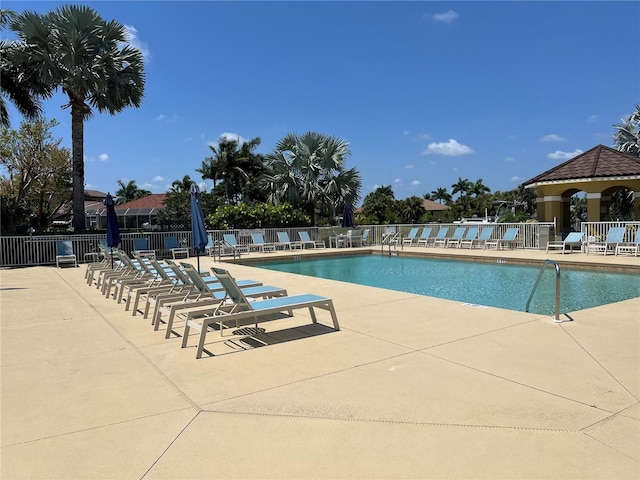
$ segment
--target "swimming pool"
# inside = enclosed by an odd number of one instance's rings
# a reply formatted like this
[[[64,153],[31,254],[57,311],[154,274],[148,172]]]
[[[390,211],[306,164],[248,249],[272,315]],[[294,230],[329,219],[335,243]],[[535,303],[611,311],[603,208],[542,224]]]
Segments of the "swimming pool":
[[[357,255],[344,257],[295,261],[271,262],[254,265],[261,268],[348,282],[469,303],[520,311],[525,311],[526,304],[541,267],[453,260],[427,259],[374,255]],[[561,314],[624,300],[640,296],[640,275],[600,271],[576,270],[561,267]],[[528,310],[534,313],[553,314],[555,310],[555,270],[547,267]]]

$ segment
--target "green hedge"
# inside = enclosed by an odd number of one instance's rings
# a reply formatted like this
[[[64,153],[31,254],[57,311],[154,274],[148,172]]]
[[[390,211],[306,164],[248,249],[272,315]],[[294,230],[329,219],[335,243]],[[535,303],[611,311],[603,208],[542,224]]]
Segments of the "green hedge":
[[[282,204],[277,206],[273,206],[265,204],[242,204],[237,206],[231,205],[226,205],[218,207],[214,213],[207,216],[206,223],[210,228],[220,230],[247,228],[245,229],[258,228],[301,227],[310,226],[311,222],[309,216],[304,212],[295,208],[289,204]]]

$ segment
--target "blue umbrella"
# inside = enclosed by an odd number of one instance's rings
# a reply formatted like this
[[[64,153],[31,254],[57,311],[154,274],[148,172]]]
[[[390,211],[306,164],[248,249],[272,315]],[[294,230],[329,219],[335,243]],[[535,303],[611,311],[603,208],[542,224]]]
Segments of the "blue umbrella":
[[[354,223],[351,211],[351,207],[349,203],[345,203],[343,216],[342,223],[342,227],[347,228],[352,228],[354,227]]]
[[[121,241],[117,217],[114,206],[114,202],[112,196],[108,193],[104,201],[106,208],[107,245],[111,250],[111,255],[112,269],[113,267],[113,247],[117,248]]]
[[[199,259],[200,253],[204,253],[206,245],[208,244],[208,237],[204,221],[204,217],[199,196],[199,187],[194,183],[190,188],[191,223],[192,225],[192,245],[197,254],[197,264],[198,272],[200,269],[200,264]]]

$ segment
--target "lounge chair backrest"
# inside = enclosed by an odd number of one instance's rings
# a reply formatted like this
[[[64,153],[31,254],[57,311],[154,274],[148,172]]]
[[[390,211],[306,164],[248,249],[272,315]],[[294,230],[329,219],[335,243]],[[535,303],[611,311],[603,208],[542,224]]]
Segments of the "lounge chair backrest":
[[[163,266],[156,259],[150,258],[152,259],[148,259],[150,264],[152,265],[154,270],[156,274],[165,280],[172,280],[172,279],[167,272]]]
[[[223,237],[226,243],[232,246],[238,246],[238,244],[235,234],[224,234]]]
[[[167,259],[167,263],[178,279],[185,285],[191,285],[192,283],[189,277],[182,268],[176,264],[168,260]]]
[[[102,246],[106,251],[109,248],[106,239],[102,239],[100,240],[99,241],[99,245]]]
[[[447,233],[448,231],[448,227],[440,227],[436,237],[437,239],[441,239],[446,238]]]
[[[164,237],[164,244],[166,249],[180,248],[176,237],[170,236],[168,237]]]
[[[146,238],[134,238],[133,241],[133,246],[134,246],[133,250],[148,250],[148,242]]]
[[[205,248],[211,248],[215,246],[213,238],[211,234],[208,234],[208,242]]]
[[[477,236],[479,229],[478,227],[470,227],[467,231],[464,237],[464,240],[474,240]]]
[[[229,273],[225,270],[216,267],[212,267],[212,271],[224,289],[228,298],[232,300],[235,304],[234,311],[253,310],[250,303]]]
[[[484,227],[480,234],[478,238],[478,240],[483,241],[489,240],[491,237],[493,233],[494,229],[494,227]]]
[[[304,231],[300,231],[298,232],[300,239],[304,242],[312,242],[312,240],[311,240],[308,232]]]
[[[256,233],[252,234],[251,235],[251,236],[253,243],[258,244],[264,244],[265,242],[265,241],[262,234]]]
[[[278,241],[281,243],[290,243],[290,240],[288,235],[287,232],[277,232]]]
[[[570,232],[564,240],[564,242],[569,243],[577,243],[581,242],[584,235],[582,232]]]
[[[410,239],[414,239],[417,235],[419,228],[420,227],[412,227],[409,232],[406,238]]]
[[[622,243],[626,229],[626,227],[614,227],[609,229],[605,242],[606,243]]]
[[[74,254],[73,250],[72,241],[59,241],[56,243],[56,247],[57,255],[60,256],[73,256]]]
[[[426,239],[430,237],[432,229],[432,227],[425,227],[422,232],[420,236],[420,239]]]
[[[457,240],[462,238],[466,229],[466,227],[457,227],[454,232],[454,233],[451,238]]]
[[[191,282],[195,285],[197,289],[203,293],[210,292],[210,289],[202,279],[199,274],[193,266],[189,264],[182,263],[181,265],[183,270],[188,276]]]
[[[365,229],[362,236],[362,240],[365,241],[367,240],[370,230],[371,229]]]
[[[503,240],[507,241],[511,241],[515,240],[518,234],[519,228],[515,227],[512,227],[507,229],[503,237]]]

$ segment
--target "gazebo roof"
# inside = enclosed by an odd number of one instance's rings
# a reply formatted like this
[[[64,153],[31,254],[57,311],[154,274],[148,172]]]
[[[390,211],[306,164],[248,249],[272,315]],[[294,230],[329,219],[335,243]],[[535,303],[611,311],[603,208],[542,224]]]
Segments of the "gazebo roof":
[[[603,145],[599,145],[525,182],[525,187],[545,182],[572,181],[588,179],[626,177],[640,177],[640,158],[624,153]]]

